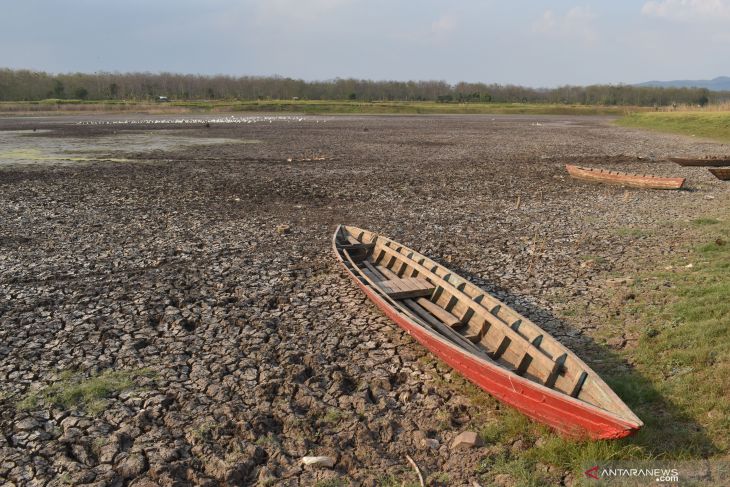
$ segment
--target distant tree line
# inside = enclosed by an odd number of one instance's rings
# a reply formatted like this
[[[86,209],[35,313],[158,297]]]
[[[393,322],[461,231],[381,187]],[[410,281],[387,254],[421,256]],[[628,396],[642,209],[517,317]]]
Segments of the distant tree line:
[[[309,81],[275,76],[269,77],[242,76],[238,77],[218,75],[212,76],[166,73],[79,73],[55,74],[26,70],[0,69],[0,101],[34,101],[46,99],[143,100],[165,96],[171,99],[188,100],[239,99],[245,100],[272,99],[391,101],[433,101],[447,103],[481,103],[496,102],[553,103],[603,105],[665,106],[675,104],[703,104],[730,101],[730,92],[713,92],[703,88],[669,88],[616,85],[568,86],[545,89],[508,85],[461,82],[453,85],[443,81],[381,81],[350,79],[339,79],[320,81]]]

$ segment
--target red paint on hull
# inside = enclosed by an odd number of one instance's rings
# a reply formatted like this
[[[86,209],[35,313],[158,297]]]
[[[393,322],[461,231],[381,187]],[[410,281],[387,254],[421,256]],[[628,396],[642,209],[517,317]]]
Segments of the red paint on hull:
[[[566,395],[544,387],[514,374],[496,365],[477,358],[411,321],[395,309],[369,287],[362,283],[346,266],[335,249],[338,260],[348,274],[368,297],[375,304],[392,320],[411,335],[420,343],[473,383],[505,403],[509,404],[528,416],[555,429],[563,435],[576,438],[586,437],[594,439],[616,439],[625,437],[640,429],[636,425],[623,421],[607,412]]]

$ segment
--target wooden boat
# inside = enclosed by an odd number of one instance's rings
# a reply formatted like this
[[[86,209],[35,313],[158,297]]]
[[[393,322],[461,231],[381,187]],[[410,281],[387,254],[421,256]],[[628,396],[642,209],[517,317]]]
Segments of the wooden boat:
[[[670,157],[669,160],[676,163],[681,166],[700,167],[725,167],[730,166],[730,158],[684,158]]]
[[[709,171],[717,178],[721,180],[730,180],[730,168],[708,168]]]
[[[646,175],[631,174],[600,169],[580,167],[573,165],[566,165],[565,167],[569,174],[574,178],[582,180],[642,188],[653,189],[680,189],[685,182],[685,178],[669,178]]]
[[[569,436],[603,439],[624,437],[640,429],[643,423],[620,399],[601,378],[573,353],[536,325],[481,289],[428,258],[385,237],[351,226],[338,226],[333,239],[333,249],[339,261],[354,281],[383,312],[433,353],[482,389],[534,419],[544,423]]]

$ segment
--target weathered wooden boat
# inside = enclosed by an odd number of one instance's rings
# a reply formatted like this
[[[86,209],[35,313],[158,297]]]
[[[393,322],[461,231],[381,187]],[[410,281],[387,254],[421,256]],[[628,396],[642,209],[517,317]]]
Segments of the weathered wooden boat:
[[[717,178],[721,180],[730,180],[730,168],[708,168],[709,171]]]
[[[650,189],[680,189],[685,182],[685,178],[669,178],[646,175],[631,174],[600,169],[582,167],[573,165],[566,164],[565,168],[572,177],[578,179],[587,181]]]
[[[354,281],[383,312],[433,353],[482,389],[534,419],[550,426],[568,436],[603,439],[624,437],[640,429],[643,423],[621,400],[599,376],[574,354],[535,324],[489,294],[441,265],[409,248],[374,233],[354,227],[340,225],[334,234],[333,249],[339,261]]]
[[[670,157],[669,160],[676,163],[681,166],[700,167],[725,167],[730,166],[730,158],[717,158],[713,157],[709,158],[686,158]]]

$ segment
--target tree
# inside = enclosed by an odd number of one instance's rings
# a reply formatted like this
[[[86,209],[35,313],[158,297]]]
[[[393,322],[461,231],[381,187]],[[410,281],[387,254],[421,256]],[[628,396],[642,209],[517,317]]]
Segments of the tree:
[[[538,89],[520,86],[464,82],[453,84],[437,80],[413,81],[377,81],[353,78],[313,81],[279,77],[247,76],[242,77],[190,75],[171,73],[70,73],[54,75],[42,72],[0,68],[0,101],[40,100],[44,98],[64,98],[69,97],[99,99],[142,99],[162,95],[177,99],[239,99],[246,100],[285,99],[297,97],[301,100],[388,100],[458,102],[508,102],[629,105],[648,106],[670,106],[674,103],[700,105],[730,101],[730,91],[718,92],[697,88],[640,87],[625,85],[562,86],[549,89]]]
[[[53,83],[53,96],[56,98],[64,98],[65,94],[65,89],[63,84],[60,80],[56,79],[55,79]]]

